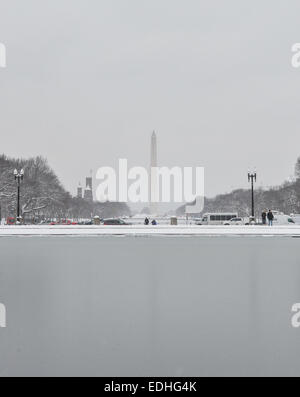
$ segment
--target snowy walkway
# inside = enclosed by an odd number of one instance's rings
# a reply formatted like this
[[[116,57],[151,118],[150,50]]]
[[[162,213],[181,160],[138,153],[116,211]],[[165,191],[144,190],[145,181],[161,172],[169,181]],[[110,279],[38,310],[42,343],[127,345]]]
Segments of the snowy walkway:
[[[154,235],[195,236],[221,236],[225,235],[242,236],[287,236],[300,237],[300,225],[266,227],[260,226],[187,226],[180,225],[178,226],[170,226],[164,225],[153,227],[139,226],[135,225],[131,226],[50,226],[42,225],[40,226],[0,226],[0,237],[11,236],[63,236],[67,235],[80,236],[84,235],[95,236],[107,236],[111,235],[122,236],[150,236]]]

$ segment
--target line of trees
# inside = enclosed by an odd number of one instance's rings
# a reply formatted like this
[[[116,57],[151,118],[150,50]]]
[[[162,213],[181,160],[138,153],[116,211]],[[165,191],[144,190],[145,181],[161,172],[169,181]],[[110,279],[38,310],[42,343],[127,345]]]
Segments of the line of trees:
[[[295,167],[295,177],[292,181],[284,183],[280,186],[269,189],[264,189],[260,188],[255,191],[255,205],[258,217],[263,209],[279,210],[287,214],[296,213],[300,213],[300,156]],[[204,213],[215,212],[238,212],[240,216],[249,216],[251,213],[251,204],[250,191],[246,189],[239,189],[230,193],[219,195],[211,199],[206,198],[205,201]],[[185,206],[181,206],[177,211],[177,216],[185,214]]]
[[[122,203],[107,203],[101,204],[96,202],[92,203],[86,201],[82,199],[73,198],[64,188],[55,174],[48,164],[47,160],[42,157],[31,158],[26,160],[22,159],[11,159],[2,154],[0,157],[0,218],[15,217],[16,213],[17,199],[17,192],[16,185],[13,174],[14,169],[24,169],[25,173],[25,178],[21,187],[21,213],[24,219],[30,220],[41,219],[89,219],[93,216],[97,215],[104,218],[113,216],[130,215],[130,211],[127,205]]]

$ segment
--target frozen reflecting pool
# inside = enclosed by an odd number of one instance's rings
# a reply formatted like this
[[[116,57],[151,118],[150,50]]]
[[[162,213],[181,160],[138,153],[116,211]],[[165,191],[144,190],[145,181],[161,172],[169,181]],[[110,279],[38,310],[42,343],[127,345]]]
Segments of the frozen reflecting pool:
[[[189,376],[300,375],[300,329],[291,327],[292,305],[300,300],[300,239],[287,237],[96,237],[0,237],[0,302],[5,304],[7,312],[7,328],[0,328],[0,375],[69,376]]]

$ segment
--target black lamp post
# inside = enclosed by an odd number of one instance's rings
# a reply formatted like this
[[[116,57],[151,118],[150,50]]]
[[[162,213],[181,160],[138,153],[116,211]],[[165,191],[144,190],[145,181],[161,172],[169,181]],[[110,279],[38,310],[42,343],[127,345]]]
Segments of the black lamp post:
[[[248,174],[248,178],[249,184],[251,181],[251,189],[252,207],[252,218],[254,221],[255,217],[255,213],[254,196],[254,182],[258,181],[257,180],[257,175],[256,171],[252,172],[249,171]]]
[[[17,182],[17,220],[16,218],[17,224],[21,224],[20,207],[20,189],[21,181],[23,180],[24,176],[24,171],[22,168],[20,172],[19,173],[17,169],[15,169],[14,174],[15,179]]]

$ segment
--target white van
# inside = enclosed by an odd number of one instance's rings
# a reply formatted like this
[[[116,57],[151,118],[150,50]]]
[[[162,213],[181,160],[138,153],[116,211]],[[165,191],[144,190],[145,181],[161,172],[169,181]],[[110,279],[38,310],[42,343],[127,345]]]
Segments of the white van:
[[[291,216],[286,215],[282,213],[279,213],[275,211],[276,212],[272,214],[274,215],[273,225],[295,225],[295,222]]]
[[[208,213],[204,215],[202,219],[196,221],[196,225],[223,225],[225,221],[226,222],[229,222],[231,219],[238,218],[238,214],[233,212],[231,213]]]

